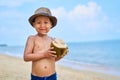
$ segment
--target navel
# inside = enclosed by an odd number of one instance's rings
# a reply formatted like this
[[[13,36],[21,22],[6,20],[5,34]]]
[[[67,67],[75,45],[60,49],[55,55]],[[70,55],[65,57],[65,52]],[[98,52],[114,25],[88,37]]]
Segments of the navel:
[[[45,70],[47,67],[48,66],[44,66]]]

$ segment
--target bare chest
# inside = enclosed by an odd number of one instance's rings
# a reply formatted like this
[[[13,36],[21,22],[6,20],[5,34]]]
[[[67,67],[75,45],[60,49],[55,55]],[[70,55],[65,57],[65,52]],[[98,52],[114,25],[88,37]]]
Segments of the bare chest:
[[[46,49],[50,47],[51,41],[50,39],[46,40],[36,39],[34,42],[34,50],[32,51],[36,52],[41,50]]]

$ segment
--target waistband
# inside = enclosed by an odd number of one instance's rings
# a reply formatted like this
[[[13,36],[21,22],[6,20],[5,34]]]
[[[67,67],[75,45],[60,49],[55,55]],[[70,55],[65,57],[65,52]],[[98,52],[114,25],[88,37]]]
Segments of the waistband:
[[[42,77],[36,76],[31,74],[31,80],[57,80],[57,74],[55,73],[51,75],[46,77]]]

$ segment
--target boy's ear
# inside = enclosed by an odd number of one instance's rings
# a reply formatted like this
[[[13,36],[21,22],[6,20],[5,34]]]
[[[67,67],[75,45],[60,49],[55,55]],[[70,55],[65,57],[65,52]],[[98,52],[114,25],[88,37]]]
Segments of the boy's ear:
[[[52,28],[52,25],[49,27]]]
[[[34,28],[35,22],[32,23],[32,24]]]
[[[50,28],[52,28],[52,23],[51,21]]]

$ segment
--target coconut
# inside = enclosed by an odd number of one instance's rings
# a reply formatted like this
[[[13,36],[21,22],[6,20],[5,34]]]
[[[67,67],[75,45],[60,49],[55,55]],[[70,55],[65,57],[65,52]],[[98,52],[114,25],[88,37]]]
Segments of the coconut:
[[[56,51],[56,54],[54,54],[58,56],[56,57],[62,57],[66,55],[68,51],[68,46],[67,45],[63,40],[59,39],[56,39],[51,42],[51,47],[54,47],[54,51]]]

